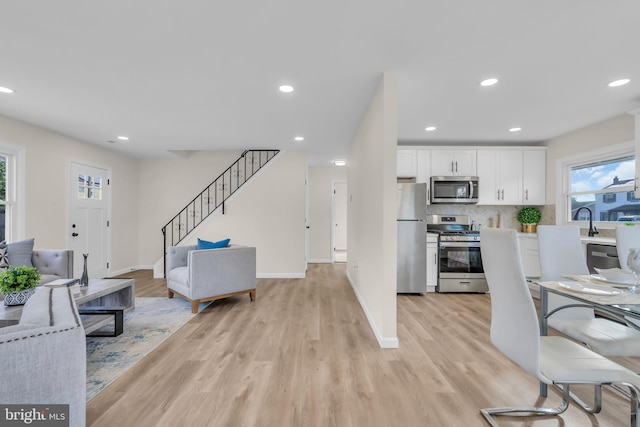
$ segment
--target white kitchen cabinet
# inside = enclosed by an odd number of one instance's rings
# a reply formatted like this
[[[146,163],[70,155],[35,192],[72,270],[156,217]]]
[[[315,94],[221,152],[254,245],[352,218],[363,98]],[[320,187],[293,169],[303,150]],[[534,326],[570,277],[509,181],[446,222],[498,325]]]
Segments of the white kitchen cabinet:
[[[527,205],[544,205],[546,200],[546,150],[535,150],[523,149],[523,197],[522,204]]]
[[[417,150],[397,149],[397,177],[402,178],[415,178],[417,170]]]
[[[540,277],[541,272],[539,258],[539,252],[537,234],[533,233],[520,233],[518,236],[519,240],[521,255],[520,253],[524,272],[526,277]]]
[[[522,204],[523,190],[522,166],[523,158],[522,150],[478,150],[477,154],[479,185],[478,203],[490,205],[513,205]]]
[[[434,233],[427,233],[427,237],[426,244],[427,248],[426,253],[426,267],[427,275],[426,279],[427,285],[427,292],[435,292],[438,280],[438,235]]]
[[[430,192],[431,162],[431,150],[417,150],[417,166],[416,183],[425,183],[427,187],[427,197],[426,204],[429,205],[430,196]]]
[[[476,176],[477,169],[476,166],[476,150],[460,149],[451,149],[447,150],[441,149],[433,149],[431,152],[431,174],[435,176]]]

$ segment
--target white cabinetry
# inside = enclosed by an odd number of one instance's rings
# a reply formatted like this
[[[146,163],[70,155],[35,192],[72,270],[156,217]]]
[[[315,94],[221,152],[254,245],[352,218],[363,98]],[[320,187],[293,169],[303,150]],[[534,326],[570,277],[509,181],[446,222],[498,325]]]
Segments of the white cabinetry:
[[[432,149],[431,154],[431,174],[435,176],[475,176],[477,171],[476,166],[476,150],[463,150],[461,149],[455,150]]]
[[[397,149],[397,177],[402,178],[415,178],[417,169],[417,152],[415,149],[413,150]]]
[[[522,204],[522,150],[479,150],[477,154],[478,162],[479,192],[479,204],[502,205]]]
[[[434,233],[426,233],[427,238],[426,243],[427,248],[426,253],[426,266],[427,276],[426,280],[427,284],[427,292],[435,292],[438,279],[438,235]]]
[[[483,205],[545,205],[546,152],[544,149],[524,148],[526,149],[500,149],[478,150],[477,156],[478,160],[479,198],[478,204]]]
[[[545,205],[546,196],[546,150],[533,150],[523,149],[523,197],[522,204],[527,205]]]
[[[537,234],[533,233],[522,233],[518,235],[519,239],[523,269],[526,277],[540,277],[541,272],[540,268],[538,243]]]

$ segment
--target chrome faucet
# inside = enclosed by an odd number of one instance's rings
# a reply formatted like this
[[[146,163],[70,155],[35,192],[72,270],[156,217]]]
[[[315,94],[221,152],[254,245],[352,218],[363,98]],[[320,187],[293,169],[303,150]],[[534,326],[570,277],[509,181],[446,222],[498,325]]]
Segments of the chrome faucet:
[[[599,233],[595,227],[593,225],[593,214],[591,210],[587,207],[584,206],[577,209],[573,219],[576,220],[578,219],[578,215],[579,213],[582,209],[586,209],[589,213],[589,226],[588,237],[592,237]]]

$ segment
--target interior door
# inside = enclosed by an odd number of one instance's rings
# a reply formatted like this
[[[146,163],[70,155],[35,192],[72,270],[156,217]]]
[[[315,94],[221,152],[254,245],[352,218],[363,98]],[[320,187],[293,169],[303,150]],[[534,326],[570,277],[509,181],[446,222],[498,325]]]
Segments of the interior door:
[[[72,162],[70,174],[70,209],[68,247],[74,251],[74,277],[80,277],[83,269],[83,254],[88,254],[87,262],[89,278],[102,278],[108,276],[110,269],[109,263],[110,253],[109,245],[110,241],[109,217],[110,213],[110,169],[103,168]]]
[[[347,181],[334,182],[334,191],[333,195],[334,201],[334,250],[347,251]]]

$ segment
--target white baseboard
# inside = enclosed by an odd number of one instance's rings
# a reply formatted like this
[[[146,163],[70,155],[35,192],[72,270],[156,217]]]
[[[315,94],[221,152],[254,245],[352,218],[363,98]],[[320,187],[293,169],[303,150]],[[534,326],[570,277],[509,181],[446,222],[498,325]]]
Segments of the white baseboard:
[[[307,274],[303,273],[257,273],[256,276],[258,278],[281,278],[285,279],[290,278],[305,278]]]
[[[399,348],[399,341],[397,337],[390,338],[386,338],[382,337],[368,310],[368,309],[358,290],[349,274],[347,269],[347,277],[362,308],[381,348]]]
[[[154,266],[143,265],[139,265],[137,266],[133,266],[128,268],[120,269],[115,271],[111,271],[108,277],[112,277],[128,273],[132,271],[139,270],[143,270],[152,269],[153,267]]]
[[[330,259],[312,259],[308,260],[308,263],[330,263],[334,262]]]

